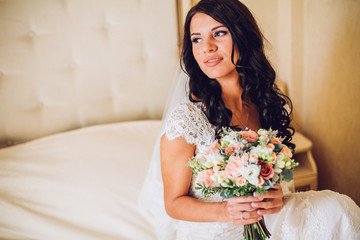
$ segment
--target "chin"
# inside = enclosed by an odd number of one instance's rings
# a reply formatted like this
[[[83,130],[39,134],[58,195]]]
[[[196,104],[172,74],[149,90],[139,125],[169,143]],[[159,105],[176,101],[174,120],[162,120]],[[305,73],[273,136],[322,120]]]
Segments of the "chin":
[[[208,77],[212,79],[222,78],[221,77],[225,75],[223,74],[222,74],[216,71],[203,71],[204,74]]]
[[[209,69],[205,67],[201,69],[205,75],[212,79],[218,79],[230,76],[236,73],[237,73],[235,69]]]

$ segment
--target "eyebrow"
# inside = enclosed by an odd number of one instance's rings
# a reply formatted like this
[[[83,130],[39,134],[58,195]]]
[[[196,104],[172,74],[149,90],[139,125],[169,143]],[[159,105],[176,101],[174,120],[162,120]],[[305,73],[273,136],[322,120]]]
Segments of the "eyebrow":
[[[211,31],[213,31],[219,28],[224,27],[226,27],[224,25],[220,25],[218,26],[217,26],[211,29]],[[194,32],[196,33],[191,33],[191,37],[193,35],[202,35],[199,33]]]

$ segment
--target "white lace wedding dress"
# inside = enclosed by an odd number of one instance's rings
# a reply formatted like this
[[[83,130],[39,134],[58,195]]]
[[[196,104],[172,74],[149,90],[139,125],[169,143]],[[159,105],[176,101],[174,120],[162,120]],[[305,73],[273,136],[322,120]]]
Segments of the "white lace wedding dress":
[[[268,229],[272,235],[270,239],[285,239],[283,240],[310,239],[322,240],[329,239],[360,239],[360,208],[347,196],[330,191],[313,191],[297,193],[290,193],[285,185],[284,192],[286,196],[284,202],[284,206],[280,213],[265,216],[265,222]],[[200,239],[213,240],[218,239],[220,240],[243,239],[243,226],[234,226],[230,223],[214,222],[205,222],[205,223],[181,221],[174,220],[164,216],[165,213],[163,209],[159,210],[157,207],[163,208],[162,197],[162,182],[153,187],[146,198],[153,215],[155,215],[159,238],[161,239],[202,240]],[[166,134],[167,138],[171,140],[181,136],[185,138],[188,143],[195,144],[200,153],[206,151],[214,140],[215,127],[210,124],[202,110],[202,103],[191,103],[186,97],[172,110],[167,118],[162,134]],[[190,195],[202,201],[224,201],[220,196],[213,196],[209,198],[203,198],[200,192],[194,189],[194,185],[192,183],[189,192]],[[154,191],[157,188],[159,192]],[[149,200],[153,197],[153,201]]]

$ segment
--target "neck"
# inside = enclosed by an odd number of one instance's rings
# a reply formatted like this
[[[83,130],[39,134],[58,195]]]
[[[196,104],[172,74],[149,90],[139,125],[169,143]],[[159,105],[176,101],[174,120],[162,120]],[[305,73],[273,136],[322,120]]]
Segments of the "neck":
[[[241,97],[243,90],[240,85],[238,79],[238,74],[237,76],[232,78],[226,79],[221,79],[217,80],[220,84],[222,88],[222,98],[225,104],[225,106],[234,112],[240,111],[241,113],[243,106],[243,101]]]

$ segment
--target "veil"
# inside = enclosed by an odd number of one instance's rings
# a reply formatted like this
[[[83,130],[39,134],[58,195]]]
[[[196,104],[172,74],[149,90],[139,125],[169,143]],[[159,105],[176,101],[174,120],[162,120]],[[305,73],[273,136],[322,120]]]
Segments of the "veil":
[[[155,231],[158,239],[175,239],[176,231],[175,232],[176,221],[168,216],[165,210],[164,203],[163,185],[161,173],[160,158],[160,139],[164,132],[167,118],[173,108],[184,98],[188,95],[188,77],[181,67],[179,61],[173,80],[173,81],[164,110],[162,117],[163,122],[153,150],[152,158],[150,164],[140,195],[139,202],[140,208],[151,222],[154,222]]]

